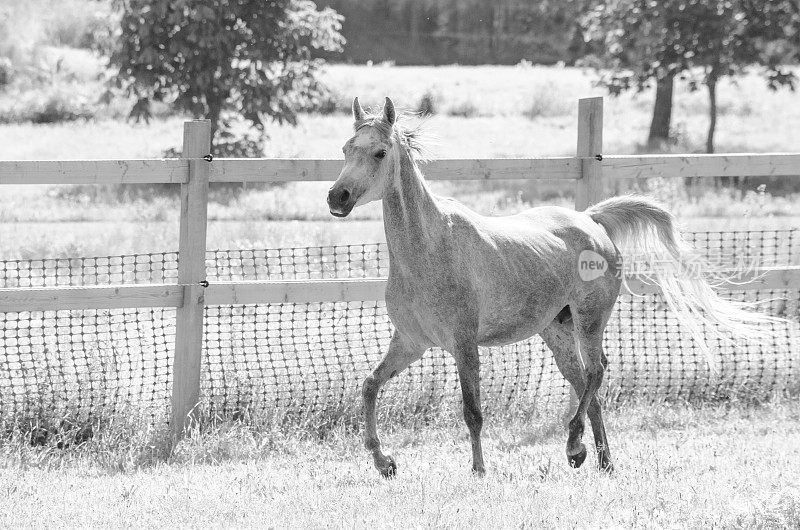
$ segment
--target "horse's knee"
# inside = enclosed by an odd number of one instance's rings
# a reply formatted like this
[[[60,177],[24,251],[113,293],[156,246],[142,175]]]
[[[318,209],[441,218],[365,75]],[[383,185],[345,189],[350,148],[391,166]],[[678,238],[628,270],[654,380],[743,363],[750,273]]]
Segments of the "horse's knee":
[[[593,382],[599,385],[604,376],[608,363],[606,356],[601,350],[597,356],[593,356],[586,364],[586,375],[587,383]]]
[[[374,398],[380,388],[381,384],[378,380],[374,375],[369,375],[364,381],[362,388],[362,395],[363,399],[367,399]]]
[[[590,401],[587,410],[587,412],[592,413],[601,411],[601,405],[599,400],[596,394],[595,394]]]
[[[469,429],[478,433],[482,430],[483,422],[483,417],[482,412],[479,407],[477,407],[472,404],[469,405],[465,402],[463,410],[465,421]]]
[[[462,394],[463,404],[463,412],[466,423],[470,430],[478,433],[481,431],[483,424],[483,416],[480,404],[479,391],[477,387],[471,390],[465,388]]]

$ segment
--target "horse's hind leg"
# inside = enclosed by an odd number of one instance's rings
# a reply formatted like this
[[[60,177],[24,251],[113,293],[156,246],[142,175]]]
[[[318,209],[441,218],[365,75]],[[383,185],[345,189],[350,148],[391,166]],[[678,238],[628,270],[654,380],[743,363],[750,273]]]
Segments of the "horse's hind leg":
[[[552,352],[556,363],[561,373],[571,385],[579,397],[583,395],[586,388],[586,381],[583,367],[576,344],[572,320],[564,322],[564,321],[555,320],[539,334],[543,339]],[[598,464],[601,469],[612,470],[612,465],[600,405],[595,394],[589,404],[587,411],[592,426],[598,457]],[[568,455],[572,466],[577,467],[583,463],[586,455],[585,446],[579,443],[578,447],[574,447],[574,442],[572,447],[568,446]]]
[[[595,393],[588,407],[587,412],[592,426],[595,443],[598,456],[598,464],[600,469],[610,472],[613,471],[613,465],[610,454],[600,403]]]
[[[567,447],[568,458],[580,457],[581,448],[585,459],[585,449],[581,441],[584,428],[584,414],[588,412],[592,425],[598,456],[598,462],[601,469],[612,471],[612,467],[600,404],[597,398],[597,392],[602,383],[607,362],[602,343],[604,331],[612,309],[590,307],[582,310],[573,311],[574,325],[574,332],[578,345],[580,354],[585,366],[586,384],[583,393],[580,398],[575,416],[569,423],[570,432]]]
[[[367,449],[372,452],[375,466],[385,478],[396,474],[396,463],[390,455],[385,455],[381,450],[381,444],[377,434],[376,405],[377,394],[382,385],[391,378],[405,370],[410,364],[422,357],[425,349],[416,345],[408,338],[395,331],[392,337],[387,353],[372,373],[364,382],[362,392],[365,422],[364,444]]]

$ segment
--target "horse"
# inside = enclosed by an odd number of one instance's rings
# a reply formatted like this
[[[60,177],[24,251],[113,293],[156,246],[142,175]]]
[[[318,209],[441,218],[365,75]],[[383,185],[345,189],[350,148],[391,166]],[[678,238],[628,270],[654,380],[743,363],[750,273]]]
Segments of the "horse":
[[[611,471],[613,466],[598,393],[608,362],[603,349],[603,334],[623,283],[621,247],[654,259],[680,264],[691,256],[691,249],[682,240],[673,215],[655,201],[642,195],[610,198],[581,212],[554,206],[541,206],[511,216],[481,216],[455,200],[433,195],[417,162],[423,151],[419,129],[404,126],[388,96],[381,113],[366,114],[356,97],[353,102],[354,135],[343,145],[344,167],[326,197],[331,215],[344,218],[356,207],[381,199],[390,266],[385,295],[386,309],[395,329],[384,357],[363,383],[364,443],[381,475],[389,478],[397,473],[396,459],[383,452],[376,425],[376,399],[380,388],[434,346],[449,352],[455,360],[462,392],[463,414],[471,439],[473,473],[484,475],[485,467],[481,442],[483,415],[481,406],[479,346],[507,345],[539,334],[551,351],[559,370],[580,398],[569,424],[566,451],[569,466],[578,468],[588,455],[582,440],[585,415],[589,416],[600,470]],[[765,316],[720,298],[702,276],[688,274],[686,267],[666,267],[651,278],[662,290],[670,308],[706,350],[702,330],[707,323],[736,336],[757,335]],[[598,266],[587,275],[586,256]]]

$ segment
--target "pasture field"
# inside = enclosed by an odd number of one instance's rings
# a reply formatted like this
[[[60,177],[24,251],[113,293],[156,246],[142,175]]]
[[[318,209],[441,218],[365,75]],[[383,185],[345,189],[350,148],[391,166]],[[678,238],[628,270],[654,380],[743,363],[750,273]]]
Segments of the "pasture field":
[[[359,94],[365,104],[380,104],[385,94],[391,94],[399,105],[414,111],[423,97],[431,101],[436,113],[429,123],[434,157],[495,157],[568,155],[574,153],[578,97],[603,93],[592,85],[596,75],[590,70],[553,67],[412,67],[329,65],[324,78],[332,91],[332,114],[301,114],[299,127],[267,126],[266,156],[339,158],[341,145],[350,132],[351,120],[347,113],[352,95]],[[175,246],[178,205],[176,195],[162,194],[126,199],[118,191],[88,187],[74,189],[17,186],[3,188],[0,198],[0,252],[7,257],[60,256],[172,250]],[[331,222],[324,200],[327,183],[294,183],[267,189],[255,187],[212,195],[209,248],[224,248],[242,244],[274,246],[351,243],[383,240],[379,223],[381,211],[376,204],[355,213],[353,219]],[[92,120],[47,124],[16,123],[0,125],[0,159],[148,158],[161,156],[165,149],[179,145],[184,116],[158,117],[148,125],[124,122],[118,109]],[[794,151],[800,143],[793,93],[767,91],[762,79],[751,73],[734,85],[726,82],[720,88],[718,151]],[[797,193],[775,198],[768,187],[764,195],[703,188],[688,191],[667,183],[650,183],[647,189],[667,203],[688,227],[709,226],[740,229],[799,227]],[[556,184],[509,181],[498,183],[436,183],[437,192],[454,196],[484,213],[508,213],[541,203],[571,204],[571,188]],[[607,153],[625,154],[639,152],[648,127],[653,94],[647,92],[606,99],[604,139]],[[704,94],[691,92],[679,82],[675,97],[675,152],[696,152],[702,143],[706,123]],[[64,56],[61,68],[88,83],[99,63],[84,51],[49,49],[47,56]],[[0,93],[0,106],[15,96]],[[288,229],[273,221],[288,222],[299,229]],[[114,226],[108,220],[132,222]],[[60,228],[53,223],[75,222]]]
[[[422,98],[432,102],[435,119],[431,127],[439,140],[433,152],[437,156],[553,156],[574,154],[577,98],[606,95],[604,122],[604,142],[607,153],[623,154],[641,151],[651,116],[654,91],[612,97],[594,85],[598,75],[591,69],[550,67],[477,66],[415,67],[328,65],[321,80],[332,90],[329,114],[302,114],[298,128],[267,124],[266,156],[337,157],[350,125],[349,109],[353,97],[357,95],[365,106],[381,106],[384,96],[391,96],[400,109],[418,111]],[[120,157],[153,157],[180,143],[182,116],[159,115],[148,124],[125,123],[125,101],[118,101],[114,112],[98,113],[96,119],[44,124],[3,123],[0,157],[14,159]],[[763,79],[753,72],[738,79],[735,84],[725,79],[719,86],[717,152],[753,152],[792,151],[800,144],[800,132],[792,125],[797,121],[796,94],[789,91],[769,92]],[[700,152],[704,145],[708,105],[704,91],[690,92],[684,82],[676,83],[674,104],[675,152]],[[81,86],[90,85],[91,93],[98,94],[101,88],[95,78],[102,63],[84,50],[48,48],[41,54],[50,61],[61,60],[60,71]],[[0,94],[0,106],[22,104],[20,94],[10,90]]]
[[[0,526],[139,527],[169,526],[196,527],[424,527],[585,528],[608,527],[645,528],[787,528],[800,526],[800,402],[778,400],[769,404],[687,405],[629,405],[605,414],[617,470],[610,477],[595,470],[593,454],[580,470],[568,469],[563,452],[565,436],[554,415],[536,418],[489,417],[484,428],[487,474],[483,479],[471,476],[468,434],[457,413],[450,412],[428,425],[411,426],[383,420],[384,445],[398,459],[399,475],[393,480],[380,479],[356,434],[339,427],[321,439],[298,432],[254,432],[239,424],[228,424],[209,434],[187,438],[167,460],[155,458],[145,442],[110,436],[72,449],[34,448],[19,440],[0,445]]]

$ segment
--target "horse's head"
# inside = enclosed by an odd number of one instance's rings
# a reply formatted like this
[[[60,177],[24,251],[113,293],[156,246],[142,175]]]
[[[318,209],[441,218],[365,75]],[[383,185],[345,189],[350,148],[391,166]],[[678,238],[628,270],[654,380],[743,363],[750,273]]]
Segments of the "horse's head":
[[[397,140],[393,130],[397,118],[393,102],[387,97],[383,111],[377,116],[367,116],[356,97],[352,106],[355,134],[343,146],[345,161],[344,166],[338,178],[329,191],[327,200],[331,214],[338,217],[345,217],[356,207],[382,198],[390,180],[398,160],[397,149]]]

